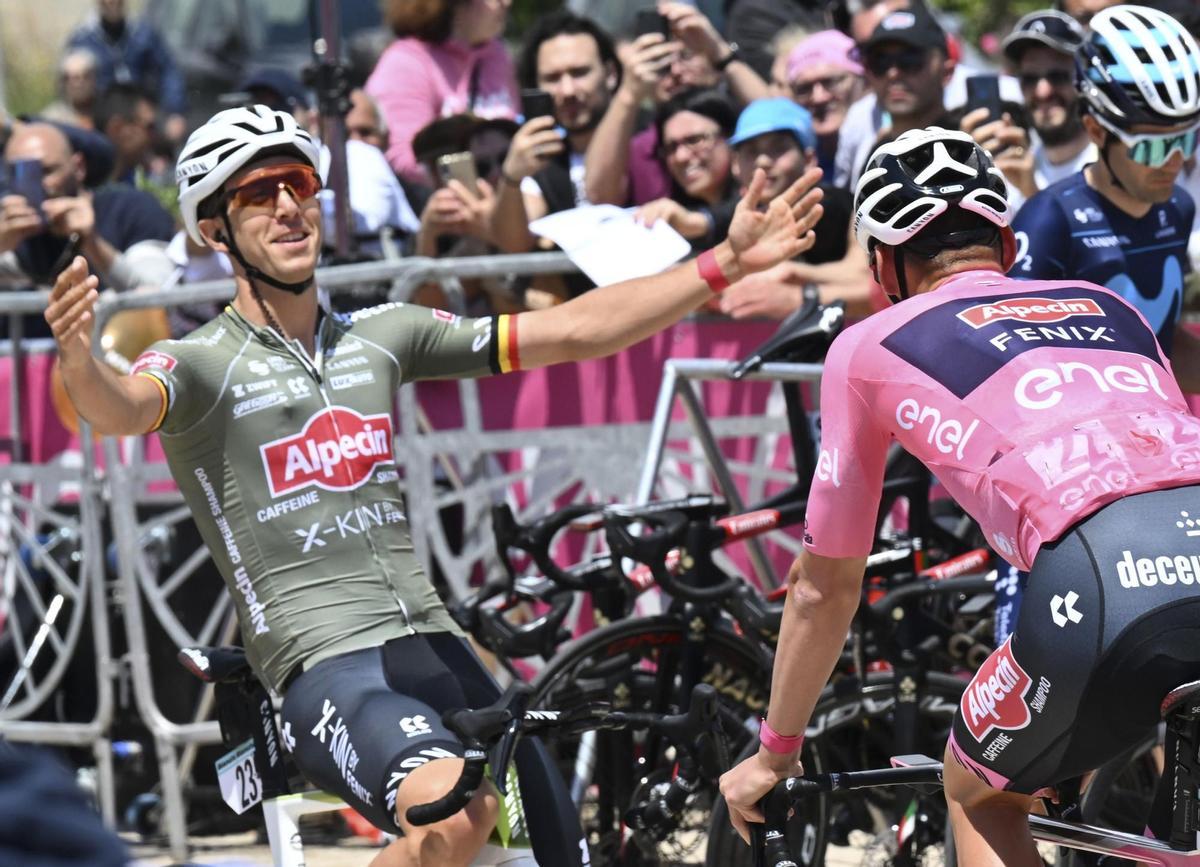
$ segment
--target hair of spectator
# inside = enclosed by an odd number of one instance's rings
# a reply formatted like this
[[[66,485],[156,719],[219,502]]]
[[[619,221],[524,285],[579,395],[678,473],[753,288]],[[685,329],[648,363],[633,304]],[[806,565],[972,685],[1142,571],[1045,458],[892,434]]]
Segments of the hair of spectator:
[[[538,84],[538,72],[537,65],[539,49],[544,42],[561,35],[590,35],[596,43],[601,63],[606,66],[611,66],[617,74],[619,86],[622,68],[617,56],[613,38],[593,20],[565,11],[560,11],[537,19],[526,35],[521,51],[517,73],[522,88],[535,88]]]
[[[377,99],[363,88],[358,88],[357,92],[361,93],[364,98],[375,114],[379,133],[385,140],[389,135],[389,129],[386,115]]]
[[[717,123],[723,135],[727,138],[733,134],[737,122],[738,110],[729,97],[723,92],[714,88],[694,88],[678,94],[659,107],[656,113],[655,122],[659,142],[663,141],[663,129],[667,121],[676,114],[686,111],[701,115]]]
[[[771,39],[770,50],[772,57],[776,58],[790,54],[791,50],[815,32],[801,24],[788,24]]]
[[[137,85],[129,83],[114,83],[98,96],[93,113],[93,121],[97,131],[104,133],[110,120],[117,118],[128,121],[135,121],[138,105],[143,101],[157,106],[157,100],[153,94]]]
[[[58,71],[60,76],[64,76],[73,61],[83,60],[86,71],[94,73],[97,67],[97,59],[95,54],[91,50],[84,48],[77,48],[66,51],[60,59],[58,66]]]
[[[384,0],[384,17],[397,37],[412,37],[431,43],[441,43],[448,39],[451,34],[455,12],[466,0]]]

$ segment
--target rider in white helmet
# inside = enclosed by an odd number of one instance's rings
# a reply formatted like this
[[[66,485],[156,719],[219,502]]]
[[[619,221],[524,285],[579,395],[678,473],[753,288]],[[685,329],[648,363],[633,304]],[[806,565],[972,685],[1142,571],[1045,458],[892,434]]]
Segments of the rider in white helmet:
[[[64,380],[78,411],[100,434],[137,434],[159,429],[173,473],[236,606],[248,660],[261,679],[283,695],[284,740],[305,777],[345,799],[379,828],[403,835],[371,862],[378,867],[424,864],[461,867],[470,863],[492,830],[498,810],[495,791],[485,784],[460,814],[424,828],[407,823],[407,808],[441,798],[459,777],[462,748],[440,723],[442,712],[497,692],[450,619],[415,554],[399,495],[391,418],[395,389],[406,380],[484,375],[612,354],[672,324],[736,279],[792,258],[812,246],[811,228],[822,213],[815,169],[760,209],[765,174],[759,171],[733,219],[727,240],[667,273],[604,287],[549,310],[474,319],[405,304],[386,304],[348,315],[332,314],[319,302],[313,279],[322,242],[316,147],[290,115],[259,106],[222,111],[190,136],[179,160],[180,205],[191,238],[232,256],[237,294],[225,311],[184,339],[154,344],[124,377],[95,361],[88,336],[97,283],[78,258],[56,283],[46,315],[58,342]],[[572,806],[549,759],[524,765],[516,760],[527,807],[531,839],[540,864],[575,867],[588,862]]]

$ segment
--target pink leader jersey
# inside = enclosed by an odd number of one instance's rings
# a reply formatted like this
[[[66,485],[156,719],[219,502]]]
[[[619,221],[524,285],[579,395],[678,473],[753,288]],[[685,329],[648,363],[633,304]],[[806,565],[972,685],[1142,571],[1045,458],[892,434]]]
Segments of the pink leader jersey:
[[[427,184],[432,181],[413,155],[412,142],[415,134],[432,121],[445,116],[469,112],[483,118],[515,119],[519,103],[512,61],[503,43],[497,39],[474,47],[452,39],[436,45],[412,37],[394,40],[383,53],[365,85],[366,92],[377,100],[384,114],[389,132],[389,145],[386,155],[393,170],[407,180]]]
[[[806,516],[804,547],[816,554],[831,557],[862,557],[871,549],[888,445],[892,438],[927,465],[957,503],[978,521],[996,551],[1018,568],[1029,570],[1039,549],[1100,506],[1129,494],[1200,481],[1200,419],[1192,416],[1151,329],[1136,310],[1109,290],[1083,281],[1013,281],[992,270],[958,274],[932,292],[914,296],[846,330],[828,352],[821,390],[822,443]]]

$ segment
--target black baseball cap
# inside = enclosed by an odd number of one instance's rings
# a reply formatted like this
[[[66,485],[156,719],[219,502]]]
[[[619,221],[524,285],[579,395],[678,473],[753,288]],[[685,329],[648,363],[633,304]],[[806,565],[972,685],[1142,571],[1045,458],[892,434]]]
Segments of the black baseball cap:
[[[1084,31],[1075,19],[1061,12],[1053,10],[1039,10],[1023,16],[1002,43],[1003,52],[1010,62],[1016,63],[1027,48],[1034,44],[1039,44],[1068,55],[1073,55],[1084,39]]]
[[[908,8],[895,10],[891,12],[879,23],[866,41],[859,46],[864,55],[880,44],[897,43],[921,49],[937,49],[947,54],[947,38],[944,30],[924,5],[917,3]]]
[[[277,67],[261,67],[254,70],[242,80],[237,89],[239,93],[267,92],[275,95],[278,99],[272,100],[271,109],[291,111],[300,108],[310,109],[312,105],[308,92],[298,78],[287,70]]]

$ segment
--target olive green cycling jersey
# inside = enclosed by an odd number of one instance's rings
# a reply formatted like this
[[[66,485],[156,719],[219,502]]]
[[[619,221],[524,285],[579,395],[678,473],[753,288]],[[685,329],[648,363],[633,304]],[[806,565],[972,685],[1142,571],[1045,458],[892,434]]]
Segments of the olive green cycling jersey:
[[[313,357],[272,329],[254,326],[231,307],[184,339],[157,342],[138,357],[131,373],[150,377],[163,391],[163,410],[156,424],[171,471],[234,600],[248,657],[261,679],[280,692],[292,673],[326,658],[417,632],[457,631],[415,554],[401,498],[394,452],[393,405],[398,385],[417,379],[473,377],[517,368],[516,317],[465,318],[415,305],[386,304],[349,314],[322,313]]]

